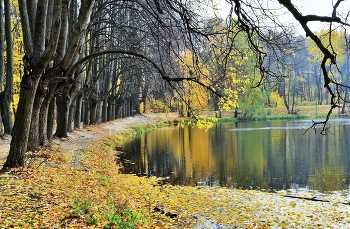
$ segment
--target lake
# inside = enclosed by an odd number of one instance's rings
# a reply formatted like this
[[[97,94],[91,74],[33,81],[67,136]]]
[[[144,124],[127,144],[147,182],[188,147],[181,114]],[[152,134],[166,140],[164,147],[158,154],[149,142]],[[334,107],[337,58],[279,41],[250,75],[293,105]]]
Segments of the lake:
[[[292,188],[314,190],[325,192],[347,189],[350,183],[349,179],[350,169],[350,119],[333,119],[329,122],[331,126],[327,135],[322,135],[312,130],[305,132],[312,124],[312,120],[295,120],[253,121],[218,123],[212,128],[207,131],[192,126],[171,126],[162,128],[137,137],[123,145],[125,168],[127,173],[134,173],[139,175],[165,177],[171,184],[192,186],[203,185],[245,189],[274,190],[288,189]]]

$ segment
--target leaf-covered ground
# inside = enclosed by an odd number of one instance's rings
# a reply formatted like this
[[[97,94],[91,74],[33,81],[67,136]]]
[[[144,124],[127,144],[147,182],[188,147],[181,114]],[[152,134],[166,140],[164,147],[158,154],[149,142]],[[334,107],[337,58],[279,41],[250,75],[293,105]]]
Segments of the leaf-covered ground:
[[[34,153],[29,153],[26,167],[13,170],[0,176],[0,228],[236,228],[350,228],[350,205],[348,205],[347,192],[328,195],[317,193],[305,193],[299,194],[283,192],[272,193],[250,190],[234,190],[222,188],[198,187],[188,187],[165,185],[159,185],[159,178],[144,178],[131,175],[120,174],[116,159],[118,152],[114,149],[118,143],[118,139],[115,135],[111,134],[82,151],[77,158],[76,151],[63,151],[61,145],[54,145],[49,149]],[[286,193],[290,196],[303,197],[307,199],[285,197]],[[177,214],[173,219],[165,213]],[[164,213],[154,210],[159,206]]]

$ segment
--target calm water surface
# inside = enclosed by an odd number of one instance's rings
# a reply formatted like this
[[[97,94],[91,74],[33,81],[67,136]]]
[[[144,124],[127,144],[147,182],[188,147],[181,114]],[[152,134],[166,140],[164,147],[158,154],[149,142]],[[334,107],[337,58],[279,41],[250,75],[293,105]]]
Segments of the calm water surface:
[[[258,121],[227,123],[216,124],[213,128],[207,131],[194,127],[165,127],[138,137],[127,143],[122,147],[125,154],[124,159],[130,160],[128,172],[149,176],[167,177],[172,184],[185,185],[203,185],[250,189],[276,189],[305,188],[322,191],[331,191],[347,189],[350,183],[350,119],[336,119],[331,121],[330,133],[326,136],[317,134],[313,131],[304,132],[313,123],[309,120],[288,121],[284,120],[272,121]]]

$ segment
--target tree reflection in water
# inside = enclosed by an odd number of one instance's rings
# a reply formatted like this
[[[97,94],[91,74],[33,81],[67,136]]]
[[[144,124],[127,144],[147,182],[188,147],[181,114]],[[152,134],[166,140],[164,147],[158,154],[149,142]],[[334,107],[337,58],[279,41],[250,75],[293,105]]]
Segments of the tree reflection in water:
[[[193,127],[166,127],[137,137],[123,146],[126,159],[131,161],[129,171],[140,175],[166,177],[171,184],[196,186],[200,185],[217,186],[246,189],[288,189],[292,187],[315,189],[321,191],[330,191],[346,189],[349,184],[349,159],[350,139],[345,137],[350,135],[350,119],[338,119],[331,122],[331,134],[325,135],[316,134],[312,131],[304,133],[307,128],[311,125],[311,121],[304,120],[292,121],[281,120],[269,121],[256,121],[229,123],[218,123],[211,129],[207,131]]]

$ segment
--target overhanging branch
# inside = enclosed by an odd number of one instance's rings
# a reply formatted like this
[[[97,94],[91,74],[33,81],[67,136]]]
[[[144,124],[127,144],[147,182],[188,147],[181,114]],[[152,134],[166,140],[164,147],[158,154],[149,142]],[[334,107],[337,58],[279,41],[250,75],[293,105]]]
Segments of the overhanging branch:
[[[222,95],[214,90],[214,89],[193,77],[178,77],[174,78],[167,76],[167,75],[161,67],[154,61],[150,58],[142,54],[130,51],[122,50],[107,50],[109,51],[104,51],[95,53],[87,56],[83,58],[78,61],[70,68],[68,70],[65,75],[70,75],[79,67],[88,61],[89,61],[97,57],[109,54],[120,54],[124,55],[138,58],[142,60],[144,60],[152,65],[157,71],[161,76],[163,80],[170,82],[174,82],[189,81],[196,83],[201,86],[202,86],[207,89],[211,92],[220,97],[222,97]]]

